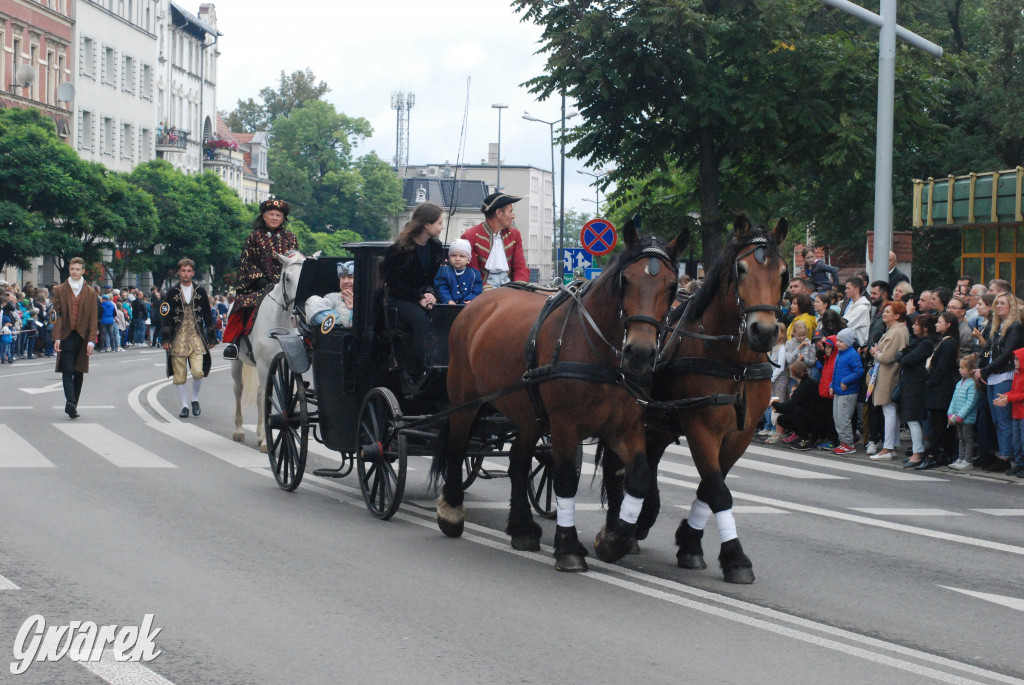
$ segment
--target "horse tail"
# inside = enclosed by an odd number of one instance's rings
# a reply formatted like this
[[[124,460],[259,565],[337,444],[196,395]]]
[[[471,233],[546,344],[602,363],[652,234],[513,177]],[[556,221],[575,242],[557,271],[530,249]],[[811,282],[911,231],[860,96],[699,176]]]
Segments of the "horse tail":
[[[448,447],[449,425],[447,420],[439,430],[435,442],[435,448],[428,476],[428,487],[431,492],[437,493],[444,483],[446,478],[448,458]]]
[[[256,406],[257,401],[258,383],[258,377],[256,367],[247,364],[243,364],[242,369],[242,386],[241,405],[247,407]]]

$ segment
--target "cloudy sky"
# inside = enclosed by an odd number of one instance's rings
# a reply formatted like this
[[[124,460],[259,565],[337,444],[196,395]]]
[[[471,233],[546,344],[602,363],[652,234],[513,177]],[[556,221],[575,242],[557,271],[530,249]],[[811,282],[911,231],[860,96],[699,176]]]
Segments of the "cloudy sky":
[[[487,156],[488,143],[498,141],[498,112],[491,103],[508,104],[501,116],[501,151],[504,165],[531,165],[547,170],[551,168],[550,127],[522,119],[524,111],[549,122],[560,116],[560,102],[539,102],[519,84],[543,72],[545,59],[537,53],[540,27],[522,22],[507,0],[387,0],[329,2],[325,0],[214,0],[221,37],[219,42],[218,109],[231,111],[239,99],[256,98],[261,87],[276,86],[280,74],[308,68],[332,89],[326,97],[340,112],[369,119],[375,134],[361,145],[361,154],[371,150],[390,162],[395,154],[396,114],[389,106],[393,90],[414,91],[415,103],[410,115],[409,164],[456,162],[468,91],[468,113],[464,162],[479,163]],[[584,166],[579,160],[566,159],[565,207],[593,214],[594,194],[591,177],[576,173]],[[189,2],[183,6],[196,13],[199,3]]]

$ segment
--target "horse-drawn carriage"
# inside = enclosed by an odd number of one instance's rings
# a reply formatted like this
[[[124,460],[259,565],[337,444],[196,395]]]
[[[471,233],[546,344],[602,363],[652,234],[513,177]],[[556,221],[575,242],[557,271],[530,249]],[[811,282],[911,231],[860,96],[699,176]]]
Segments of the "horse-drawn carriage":
[[[389,243],[367,242],[345,245],[354,258],[317,257],[302,262],[292,302],[297,329],[275,328],[268,333],[281,347],[269,363],[264,390],[264,427],[271,466],[279,487],[291,491],[299,485],[304,473],[310,436],[341,456],[339,468],[316,470],[316,476],[341,478],[355,470],[368,509],[377,517],[388,520],[397,510],[403,497],[409,455],[434,457],[444,448],[447,431],[447,400],[448,332],[462,305],[435,305],[429,312],[433,327],[428,342],[428,364],[426,370],[411,376],[409,338],[388,303],[380,268]],[[484,459],[508,455],[504,447],[514,438],[515,428],[497,412],[485,409],[479,415],[465,460],[463,485],[498,474],[483,468]],[[319,327],[308,324],[302,314],[308,297],[323,296],[338,289],[337,264],[352,259],[355,265],[352,327],[341,327],[330,314]],[[531,472],[531,500],[541,516],[554,515],[553,485],[547,474],[549,451],[542,446]]]

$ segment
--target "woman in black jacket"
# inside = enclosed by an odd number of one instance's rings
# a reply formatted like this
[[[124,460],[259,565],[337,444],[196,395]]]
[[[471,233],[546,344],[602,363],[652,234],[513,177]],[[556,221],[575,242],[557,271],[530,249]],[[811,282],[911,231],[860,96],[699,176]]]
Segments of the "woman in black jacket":
[[[396,241],[390,246],[381,267],[383,277],[388,287],[389,304],[396,307],[399,319],[408,325],[413,331],[414,352],[423,369],[409,369],[414,375],[430,365],[427,359],[427,344],[430,328],[430,321],[426,311],[437,302],[433,288],[434,278],[445,257],[443,245],[438,238],[444,228],[443,209],[433,202],[424,202],[418,206]]]
[[[916,469],[923,470],[951,463],[955,457],[957,448],[955,433],[948,424],[946,415],[956,384],[960,380],[959,371],[959,336],[958,321],[954,313],[946,311],[941,313],[936,321],[936,331],[940,339],[927,364],[928,370],[925,405],[927,410],[930,432],[928,456]]]
[[[818,390],[818,383],[809,376],[808,369],[803,361],[797,360],[789,365],[789,376],[798,383],[789,400],[776,400],[771,406],[779,415],[777,422],[778,433],[795,433],[799,439],[793,445],[796,450],[808,450],[814,447],[816,435],[827,438],[827,433],[821,430],[823,426],[830,425],[830,421],[826,420],[826,415],[831,417],[831,407],[828,400],[820,397]],[[778,442],[777,439],[770,442]]]
[[[927,368],[926,363],[935,348],[935,318],[930,315],[921,313],[912,324],[913,336],[907,346],[895,356],[901,368],[899,387],[900,414],[910,430],[912,441],[912,456],[904,462],[904,468],[915,468],[924,463],[925,444],[922,423],[927,418],[926,399]]]
[[[987,400],[995,427],[998,446],[996,456],[998,461],[986,468],[994,471],[1005,470],[1013,456],[1012,437],[1012,418],[1010,406],[993,406],[992,403],[997,396],[1010,390],[1013,371],[1014,351],[1024,346],[1024,326],[1021,322],[1021,314],[1016,297],[1009,293],[999,293],[993,303],[990,344],[987,358],[982,358],[982,367],[975,371],[975,378],[987,385]]]

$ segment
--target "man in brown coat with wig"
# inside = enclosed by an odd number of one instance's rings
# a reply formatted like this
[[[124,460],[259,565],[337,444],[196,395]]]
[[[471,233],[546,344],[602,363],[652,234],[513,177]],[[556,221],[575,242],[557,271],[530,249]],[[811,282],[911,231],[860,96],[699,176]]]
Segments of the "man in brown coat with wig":
[[[73,257],[69,264],[69,277],[66,282],[55,287],[51,295],[52,309],[50,316],[56,361],[56,371],[62,374],[63,387],[66,401],[65,412],[72,419],[78,418],[77,406],[81,393],[85,373],[89,370],[89,357],[93,351],[98,331],[97,317],[98,313],[96,292],[85,283],[84,274],[85,265],[82,257]]]

